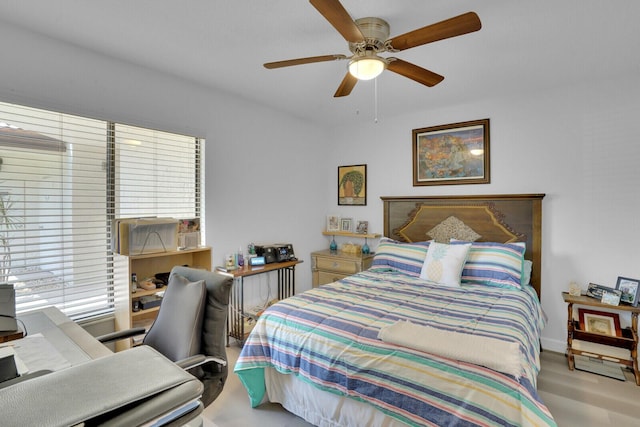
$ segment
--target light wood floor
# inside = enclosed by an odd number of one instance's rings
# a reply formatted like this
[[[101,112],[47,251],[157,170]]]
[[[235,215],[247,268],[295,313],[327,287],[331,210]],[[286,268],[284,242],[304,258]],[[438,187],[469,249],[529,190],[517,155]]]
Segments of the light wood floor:
[[[626,373],[627,381],[621,381],[581,371],[569,371],[563,354],[545,351],[541,355],[542,367],[538,380],[539,393],[560,427],[640,427],[640,386],[636,386],[630,373]],[[267,404],[255,409],[250,407],[246,392],[235,374],[231,373],[221,396],[204,410],[204,427],[243,427],[247,426],[282,427],[308,427],[310,424],[286,411],[276,404]],[[227,349],[231,372],[240,350],[237,345],[233,344]]]

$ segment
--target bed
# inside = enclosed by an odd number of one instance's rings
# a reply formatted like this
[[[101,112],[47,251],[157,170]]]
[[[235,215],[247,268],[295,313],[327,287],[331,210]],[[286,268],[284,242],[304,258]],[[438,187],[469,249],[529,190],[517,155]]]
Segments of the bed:
[[[284,300],[270,307],[260,318],[245,343],[234,370],[244,384],[254,408],[268,399],[317,426],[496,426],[556,426],[554,420],[535,389],[539,368],[539,339],[545,320],[539,301],[540,290],[542,194],[517,195],[422,197],[383,197],[384,232],[370,269]]]

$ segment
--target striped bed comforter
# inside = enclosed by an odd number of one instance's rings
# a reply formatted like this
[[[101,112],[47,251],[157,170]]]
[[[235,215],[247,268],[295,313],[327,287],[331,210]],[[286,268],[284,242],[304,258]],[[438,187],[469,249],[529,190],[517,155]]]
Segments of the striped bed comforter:
[[[460,288],[444,287],[396,272],[369,270],[281,301],[265,311],[248,337],[235,367],[236,372],[247,389],[253,407],[260,405],[265,395],[264,368],[271,367],[283,374],[292,374],[322,390],[367,402],[377,409],[409,425],[444,426],[504,425],[509,426],[555,426],[552,416],[537,394],[536,379],[539,368],[539,335],[545,321],[534,289],[516,290],[477,285],[464,285]],[[489,337],[518,343],[523,363],[521,376],[507,375],[488,368],[385,342],[378,338],[379,329],[402,320],[443,330]]]

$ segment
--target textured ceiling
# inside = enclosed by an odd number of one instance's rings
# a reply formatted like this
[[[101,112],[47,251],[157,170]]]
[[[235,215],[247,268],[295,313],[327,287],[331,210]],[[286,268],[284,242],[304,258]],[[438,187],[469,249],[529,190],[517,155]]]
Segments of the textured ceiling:
[[[393,55],[445,76],[445,80],[431,89],[387,71],[374,82],[359,82],[349,97],[335,99],[333,95],[346,71],[347,61],[336,61],[269,70],[261,66],[265,62],[328,54],[349,54],[347,43],[309,2],[301,0],[237,1],[223,0],[111,0],[107,1],[63,0],[1,0],[0,5],[0,26],[2,21],[115,58],[154,69],[233,94],[323,124],[339,124],[356,117],[373,113],[376,85],[379,114],[384,117],[507,94],[522,95],[579,81],[588,81],[640,72],[640,28],[637,24],[640,2],[629,0],[611,2],[600,0],[527,1],[523,0],[430,0],[342,0],[343,5],[353,18],[372,16],[383,18],[390,24],[393,36],[470,11],[476,11],[484,25],[481,31],[410,49]]]

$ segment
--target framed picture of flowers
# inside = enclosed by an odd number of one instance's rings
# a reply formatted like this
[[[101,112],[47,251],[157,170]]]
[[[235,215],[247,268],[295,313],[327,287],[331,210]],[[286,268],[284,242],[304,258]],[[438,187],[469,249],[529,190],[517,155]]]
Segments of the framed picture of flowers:
[[[364,206],[367,204],[366,195],[366,180],[367,176],[366,172],[367,168],[366,165],[352,165],[348,166],[338,166],[338,205],[349,205]]]

